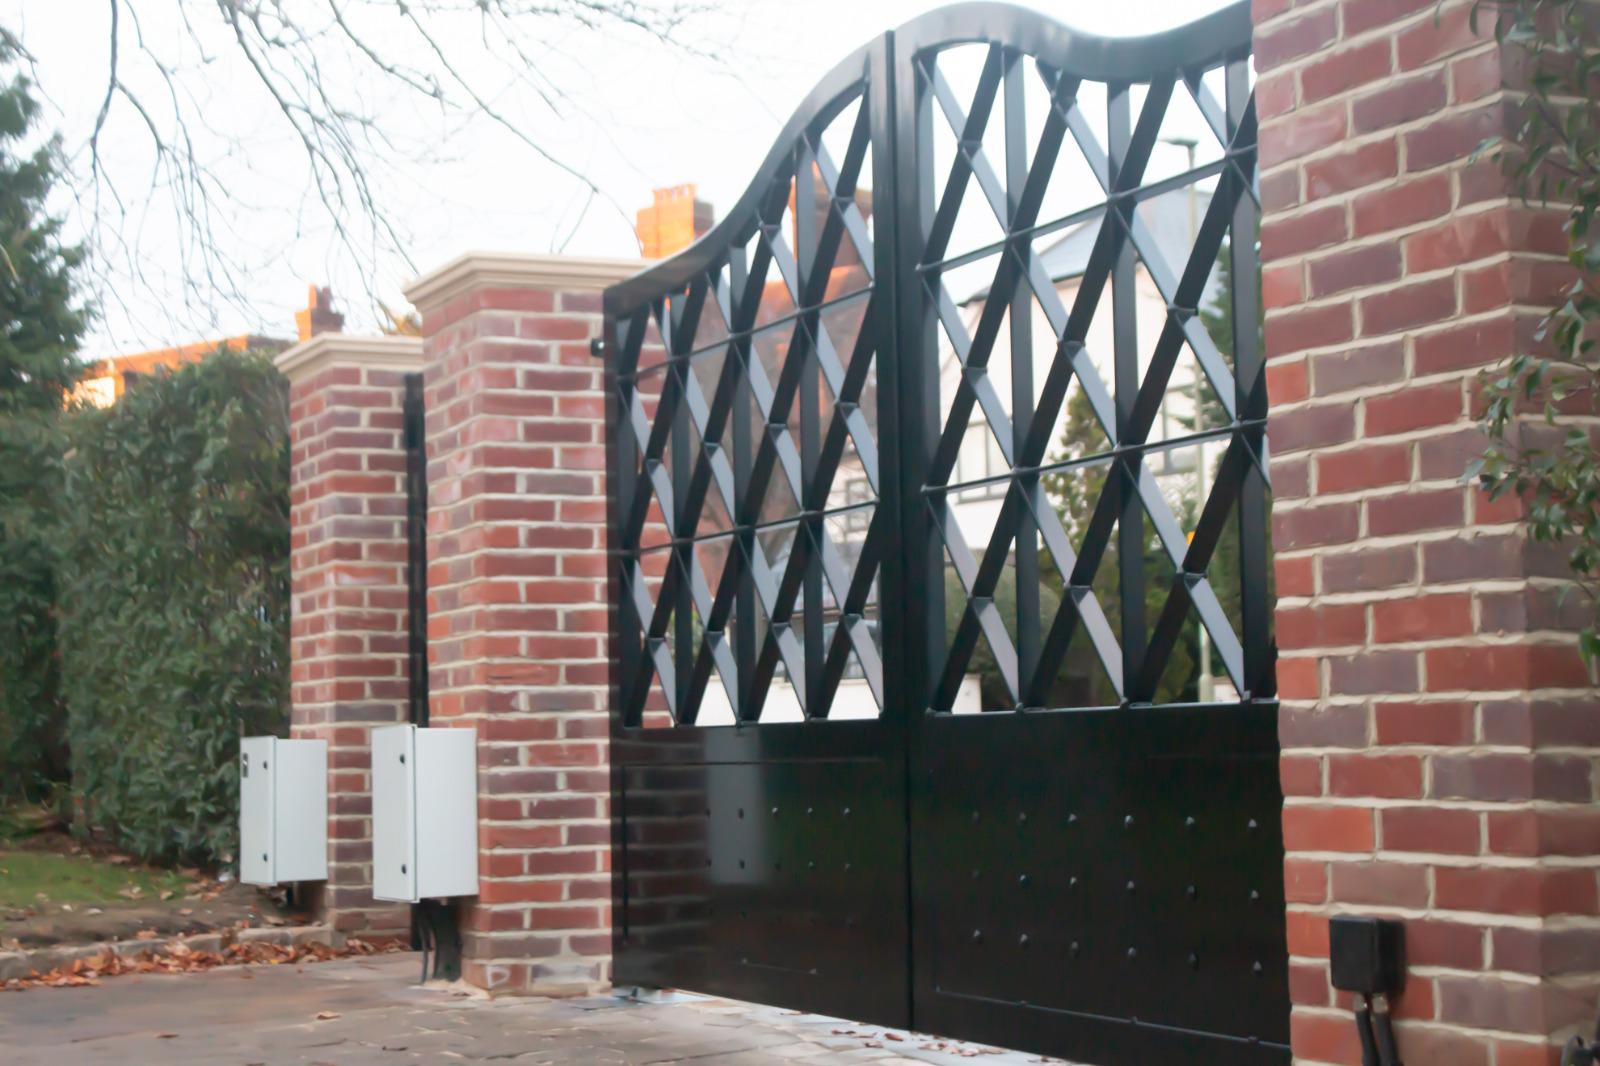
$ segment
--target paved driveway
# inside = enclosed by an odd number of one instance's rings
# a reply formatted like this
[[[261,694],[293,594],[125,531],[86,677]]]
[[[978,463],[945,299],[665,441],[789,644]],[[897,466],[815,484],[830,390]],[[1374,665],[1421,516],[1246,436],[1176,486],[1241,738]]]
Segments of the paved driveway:
[[[1053,1061],[793,1012],[697,997],[675,997],[672,1002],[638,1003],[609,998],[572,1001],[509,999],[490,1001],[444,990],[414,987],[420,964],[415,955],[391,955],[302,966],[227,968],[198,974],[117,977],[91,988],[45,989],[0,993],[0,1061],[9,1066],[76,1066],[82,1064],[202,1063],[229,1066],[249,1064],[378,1064],[478,1062],[628,1066],[690,1062],[697,1066],[779,1063],[836,1064],[980,1063],[993,1066]]]

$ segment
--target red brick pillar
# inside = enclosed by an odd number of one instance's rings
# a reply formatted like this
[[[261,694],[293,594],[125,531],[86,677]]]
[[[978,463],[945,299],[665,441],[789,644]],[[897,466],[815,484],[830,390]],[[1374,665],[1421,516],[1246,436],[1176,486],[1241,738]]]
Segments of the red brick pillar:
[[[409,916],[406,906],[375,902],[371,895],[372,872],[369,732],[372,726],[405,721],[407,712],[405,460],[402,424],[403,377],[422,368],[422,344],[414,338],[351,336],[326,332],[283,352],[275,361],[291,387],[291,678],[293,734],[326,740],[329,745],[329,881],[311,888],[318,913],[342,932],[372,936],[408,934]]]
[[[1466,0],[1255,0],[1263,207],[1262,245],[1273,452],[1288,918],[1297,1062],[1359,1063],[1352,1020],[1328,985],[1327,916],[1351,910],[1402,918],[1407,928],[1411,980],[1398,1006],[1405,1062],[1521,1066],[1553,1062],[1552,1041],[1593,1023],[1600,994],[1600,920],[1596,920],[1600,809],[1594,806],[1600,708],[1574,644],[1576,598],[1563,609],[1551,579],[1564,571],[1560,554],[1527,541],[1515,502],[1494,505],[1459,478],[1483,442],[1474,425],[1478,372],[1530,341],[1540,307],[1549,307],[1564,248],[1559,215],[1529,210],[1513,195],[1494,161],[1469,161],[1484,138],[1511,129],[1500,46],[1469,28]]]
[[[431,714],[434,725],[471,724],[479,734],[480,893],[464,912],[465,976],[471,983],[498,993],[583,994],[604,986],[609,978],[609,848],[606,689],[608,677],[605,565],[604,409],[600,365],[589,349],[600,330],[600,291],[643,266],[638,262],[542,256],[468,255],[416,281],[407,293],[424,319],[429,474],[429,577]]]

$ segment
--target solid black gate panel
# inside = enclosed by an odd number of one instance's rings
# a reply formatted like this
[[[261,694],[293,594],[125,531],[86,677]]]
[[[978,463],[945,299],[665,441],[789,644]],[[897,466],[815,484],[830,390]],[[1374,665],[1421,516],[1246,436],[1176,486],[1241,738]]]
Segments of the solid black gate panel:
[[[912,796],[917,818],[913,854],[917,1024],[925,1029],[1092,1062],[1277,1063],[1287,1061],[1287,996],[1275,714],[1267,707],[946,716],[930,719],[920,734]],[[1017,759],[1020,751],[1049,753],[1048,757]]]
[[[615,963],[617,983],[680,987],[1036,1050],[1083,1062],[1287,1063],[1288,1005],[1269,560],[1265,377],[1260,338],[1257,166],[1248,2],[1241,2],[1173,32],[1122,41],[1082,36],[1032,11],[984,2],[940,9],[874,41],[834,68],[786,126],[744,197],[702,241],[606,292]]]
[[[617,921],[616,984],[682,988],[892,1025],[909,1026],[905,989],[906,924],[902,764],[878,754],[891,746],[879,722],[839,722],[821,730],[803,725],[771,725],[756,729],[676,729],[668,740],[625,749],[621,802],[626,839],[619,879],[625,886]]]

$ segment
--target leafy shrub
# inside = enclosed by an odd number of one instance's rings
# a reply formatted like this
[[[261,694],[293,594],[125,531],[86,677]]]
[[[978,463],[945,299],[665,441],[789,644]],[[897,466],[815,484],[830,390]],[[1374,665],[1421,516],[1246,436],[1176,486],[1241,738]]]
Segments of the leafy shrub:
[[[1600,453],[1592,418],[1600,409],[1600,106],[1600,21],[1590,0],[1477,0],[1472,9],[1473,28],[1486,21],[1509,55],[1505,63],[1521,95],[1516,127],[1509,137],[1493,137],[1479,148],[1497,158],[1525,202],[1563,212],[1571,277],[1540,322],[1529,350],[1519,351],[1483,376],[1484,404],[1480,422],[1489,440],[1483,456],[1466,471],[1493,499],[1511,494],[1524,502],[1529,537],[1565,548],[1571,580],[1561,593],[1579,592],[1585,624],[1580,633],[1580,652],[1592,664],[1600,659]]]
[[[282,381],[266,357],[218,351],[202,362],[142,379],[113,407],[74,415],[61,512],[61,645],[71,747],[72,789],[80,827],[98,829],[141,858],[213,861],[229,857],[235,848],[238,735],[281,728],[287,709],[288,497],[287,395]]]
[[[67,772],[59,664],[56,650],[55,565],[51,501],[59,467],[59,427],[55,416],[23,411],[0,411],[0,801],[43,799],[53,784],[65,781]]]

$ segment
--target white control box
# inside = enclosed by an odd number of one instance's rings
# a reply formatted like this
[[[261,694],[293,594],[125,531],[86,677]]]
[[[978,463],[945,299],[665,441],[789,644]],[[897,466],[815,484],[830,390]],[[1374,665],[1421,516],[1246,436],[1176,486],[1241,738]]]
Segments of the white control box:
[[[412,724],[375,728],[371,734],[372,769],[374,898],[411,903],[426,899],[478,894],[477,791],[476,732],[466,728],[420,728]]]
[[[240,880],[245,883],[258,885],[327,880],[327,747],[325,741],[264,736],[242,738],[240,758]]]

